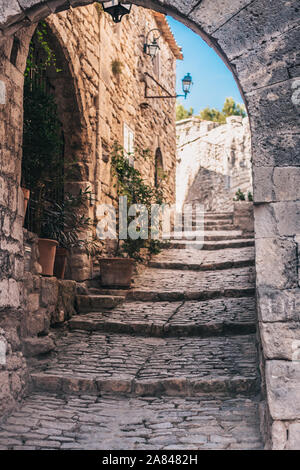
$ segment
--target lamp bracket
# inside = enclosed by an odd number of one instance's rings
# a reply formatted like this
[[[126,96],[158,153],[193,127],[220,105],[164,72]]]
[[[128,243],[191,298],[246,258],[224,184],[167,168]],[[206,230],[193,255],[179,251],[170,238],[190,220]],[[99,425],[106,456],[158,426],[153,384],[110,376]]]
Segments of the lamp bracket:
[[[149,77],[152,80],[168,95],[164,96],[160,96],[162,95],[156,96],[149,96],[147,92],[148,92],[148,87],[146,79],[145,82],[145,93],[144,97],[150,99],[154,99],[154,98],[158,99],[162,99],[166,98],[170,99],[171,98],[176,98],[180,96],[186,96],[184,95],[178,95],[174,96],[162,85],[151,75],[147,72],[145,72],[145,76]]]

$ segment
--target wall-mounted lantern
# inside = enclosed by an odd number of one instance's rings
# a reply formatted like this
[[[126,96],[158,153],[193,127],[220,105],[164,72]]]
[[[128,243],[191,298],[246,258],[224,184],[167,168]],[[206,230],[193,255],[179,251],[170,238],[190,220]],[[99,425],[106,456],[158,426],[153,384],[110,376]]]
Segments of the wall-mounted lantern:
[[[111,15],[114,22],[117,23],[121,22],[123,16],[129,14],[133,5],[130,3],[125,3],[118,0],[110,0],[112,1],[107,1],[103,2],[103,8],[104,12],[108,13]]]
[[[160,30],[155,28],[155,29],[150,30],[146,36],[144,47],[144,52],[152,58],[152,60],[155,58],[160,48],[158,41],[161,35],[161,34]],[[153,35],[153,37],[152,41],[149,41],[150,34],[155,32],[158,32],[158,36]]]
[[[190,73],[187,73],[183,79],[182,80],[182,88],[184,93],[185,94],[180,96],[184,96],[186,100],[188,94],[190,93],[192,84],[192,78]]]

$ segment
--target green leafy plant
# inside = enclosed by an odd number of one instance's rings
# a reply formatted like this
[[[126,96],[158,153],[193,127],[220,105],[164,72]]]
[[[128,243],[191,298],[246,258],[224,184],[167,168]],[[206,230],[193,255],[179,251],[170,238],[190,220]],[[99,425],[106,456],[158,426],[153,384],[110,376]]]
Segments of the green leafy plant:
[[[249,202],[253,202],[253,196],[251,192],[249,190],[248,195],[248,200]]]
[[[42,238],[46,238],[56,240],[61,248],[70,249],[84,246],[85,241],[80,238],[80,234],[92,227],[92,222],[90,218],[85,216],[84,213],[88,203],[91,199],[92,195],[91,190],[87,189],[84,191],[80,190],[76,195],[70,193],[66,193],[62,202],[58,202],[50,199],[44,199],[40,211],[36,210],[36,214],[40,215],[39,224],[39,231],[38,235]],[[31,201],[35,204],[39,205],[39,201]]]
[[[122,73],[123,65],[119,60],[113,60],[111,64],[113,74],[116,76],[118,76]]]
[[[236,197],[235,196],[234,201],[245,201],[246,199],[245,195],[241,190],[240,188],[239,188],[235,195]]]
[[[34,74],[36,78],[42,76],[45,70],[50,67],[54,67],[57,73],[61,72],[61,69],[57,65],[57,59],[54,51],[50,44],[48,28],[46,22],[40,22],[37,27],[33,38],[30,43],[28,56],[26,65],[25,74],[25,82],[28,78],[30,82]],[[39,48],[42,52],[42,58],[40,55],[39,60],[36,60],[37,55],[36,52]]]
[[[148,222],[149,228],[151,221],[151,205],[156,204],[160,205],[163,204],[163,191],[162,187],[158,187],[145,182],[140,171],[130,164],[130,157],[125,153],[123,148],[116,143],[112,155],[112,166],[113,174],[116,178],[117,196],[126,196],[128,207],[134,204],[142,204],[148,209]],[[121,243],[118,236],[118,241],[115,253],[116,256],[123,256],[131,258],[137,261],[143,261],[145,256],[159,252],[163,244],[158,240],[154,240],[149,237],[146,240],[141,238],[134,240],[129,237]],[[144,160],[150,158],[150,154],[149,150],[144,150],[138,149],[135,155],[136,160]],[[131,222],[132,218],[128,216],[127,221],[127,226]],[[143,257],[142,252],[146,253]]]

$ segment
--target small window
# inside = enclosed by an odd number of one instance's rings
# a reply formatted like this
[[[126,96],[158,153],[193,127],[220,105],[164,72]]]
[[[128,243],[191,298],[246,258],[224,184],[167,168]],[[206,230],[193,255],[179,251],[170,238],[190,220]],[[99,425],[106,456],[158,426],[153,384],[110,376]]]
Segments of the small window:
[[[127,155],[131,165],[133,166],[134,164],[134,132],[130,129],[128,125],[124,123],[124,145],[123,145],[125,153]]]

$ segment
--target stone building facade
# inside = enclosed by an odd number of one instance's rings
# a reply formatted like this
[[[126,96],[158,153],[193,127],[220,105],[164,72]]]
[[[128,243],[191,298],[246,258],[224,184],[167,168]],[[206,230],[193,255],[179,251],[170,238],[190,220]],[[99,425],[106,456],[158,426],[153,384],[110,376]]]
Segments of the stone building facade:
[[[177,160],[176,183],[176,205],[181,208],[183,204],[204,204],[205,211],[228,212],[233,211],[235,195],[239,188],[244,194],[253,193],[252,182],[251,153],[251,138],[248,118],[243,119],[238,116],[228,117],[225,125],[201,120],[194,117],[189,119],[177,122]]]
[[[266,447],[275,449],[298,448],[300,428],[299,383],[300,368],[299,357],[299,253],[300,214],[299,97],[300,82],[299,59],[299,0],[217,0],[213,2],[209,0],[135,0],[131,3],[172,15],[199,34],[219,54],[235,76],[245,100],[250,121],[252,144],[256,257],[256,281],[261,349],[261,369],[266,400],[261,415],[262,428],[265,438]],[[2,210],[0,247],[2,268],[0,281],[1,325],[6,333],[10,327],[16,331],[23,313],[20,308],[23,276],[22,237],[23,196],[19,189],[21,148],[22,85],[23,81],[22,68],[12,66],[9,61],[14,35],[20,39],[20,57],[26,60],[28,30],[22,31],[23,26],[29,27],[52,13],[92,3],[90,0],[0,0],[0,45],[1,49],[0,86],[0,124],[1,146],[0,201]],[[7,340],[12,348],[7,347],[8,355],[19,358],[11,367],[12,373],[1,366],[1,390],[19,390],[15,383],[23,384],[21,369],[20,346],[13,333]],[[86,25],[83,36],[88,36],[90,28]],[[13,385],[12,377],[18,377]]]
[[[159,149],[163,169],[166,175],[164,195],[168,202],[174,203],[176,158],[175,113],[175,100],[153,99],[145,98],[146,85],[148,96],[162,94],[157,82],[175,96],[176,74],[176,59],[182,59],[182,53],[174,38],[164,15],[134,6],[130,15],[119,24],[114,24],[98,3],[50,15],[46,20],[50,43],[56,55],[58,73],[50,72],[48,78],[53,91],[64,135],[64,160],[76,160],[76,180],[66,184],[71,192],[89,188],[93,195],[87,214],[97,224],[97,204],[116,202],[116,194],[111,168],[111,153],[115,141],[133,154],[134,164],[142,173],[146,181],[154,183],[156,168],[156,156]],[[37,236],[23,229],[24,216],[23,195],[20,187],[21,173],[23,121],[23,91],[24,73],[30,42],[36,28],[36,23],[19,31],[1,45],[0,60],[1,101],[0,108],[0,244],[0,338],[3,363],[0,363],[0,415],[14,408],[26,389],[27,379],[26,359],[51,351],[54,347],[49,327],[63,322],[74,314],[75,294],[80,286],[76,281],[88,280],[94,275],[93,260],[84,253],[76,252],[69,257],[68,280],[60,281],[55,278],[42,277],[38,259]],[[161,31],[159,54],[154,62],[143,50],[147,33],[155,27]],[[138,160],[136,148],[150,151],[150,157],[145,161]]]

